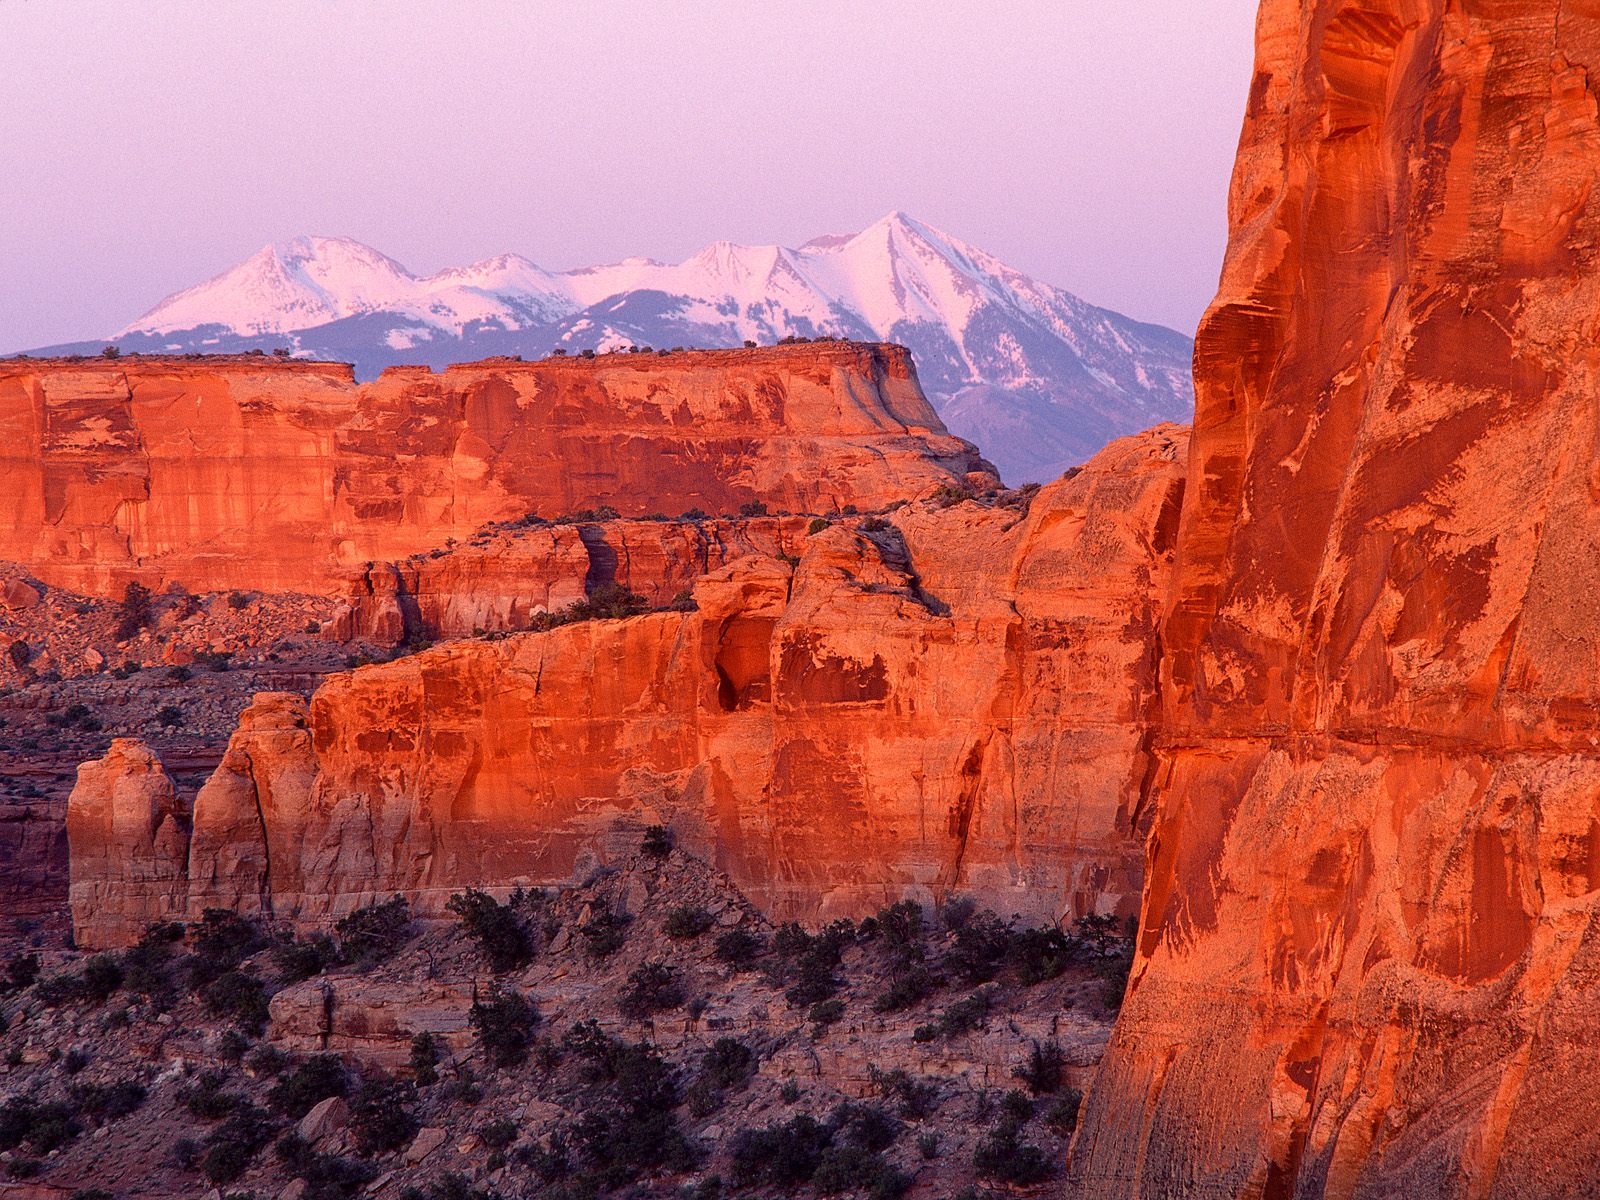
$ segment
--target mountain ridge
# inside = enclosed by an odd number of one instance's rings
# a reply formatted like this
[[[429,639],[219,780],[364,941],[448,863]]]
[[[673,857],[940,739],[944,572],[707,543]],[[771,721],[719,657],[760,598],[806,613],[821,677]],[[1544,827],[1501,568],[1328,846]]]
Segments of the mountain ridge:
[[[640,257],[557,272],[510,253],[423,275],[350,238],[303,236],[265,246],[240,264],[165,299],[109,339],[129,352],[226,352],[286,346],[296,355],[349,359],[366,378],[391,365],[422,362],[432,366],[495,354],[539,355],[642,344],[711,347],[820,335],[902,343],[912,349],[923,385],[955,433],[979,442],[1011,483],[1052,478],[1115,438],[1165,421],[1187,421],[1192,411],[1191,340],[1169,328],[1133,320],[1024,274],[989,253],[896,210],[854,235],[824,235],[795,247],[714,241],[678,264]],[[100,341],[41,348],[49,352],[98,350]]]

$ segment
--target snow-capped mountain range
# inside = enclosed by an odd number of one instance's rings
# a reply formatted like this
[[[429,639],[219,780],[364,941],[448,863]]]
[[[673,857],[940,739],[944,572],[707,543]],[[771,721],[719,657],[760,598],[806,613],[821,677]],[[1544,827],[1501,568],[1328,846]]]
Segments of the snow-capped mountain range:
[[[635,258],[609,265],[553,273],[512,254],[420,277],[370,247],[345,238],[302,237],[270,246],[218,276],[164,300],[109,339],[127,352],[222,352],[286,346],[299,355],[352,360],[363,378],[395,363],[443,364],[495,354],[542,355],[557,347],[604,350],[620,346],[735,346],[748,339],[765,344],[790,335],[897,341],[912,349],[923,385],[953,431],[978,443],[1011,483],[1052,478],[1120,434],[1191,416],[1190,339],[1167,328],[1137,322],[1019,273],[993,256],[897,211],[855,235],[822,237],[795,248],[714,243],[680,264]],[[93,351],[104,342],[44,349]]]

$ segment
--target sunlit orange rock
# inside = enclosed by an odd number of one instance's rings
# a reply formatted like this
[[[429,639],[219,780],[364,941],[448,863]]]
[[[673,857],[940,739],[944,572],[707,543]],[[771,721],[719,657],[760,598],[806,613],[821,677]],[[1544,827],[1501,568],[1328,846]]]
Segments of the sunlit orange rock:
[[[854,503],[865,510],[969,480],[992,488],[996,478],[971,445],[949,435],[919,389],[909,354],[901,347],[828,342],[752,350],[603,355],[594,359],[491,360],[446,369],[394,368],[366,385],[355,385],[348,366],[253,357],[0,360],[0,559],[21,563],[41,580],[95,595],[117,592],[129,580],[201,590],[329,591],[353,569],[469,538],[483,524],[536,512],[549,516],[606,505],[625,515],[734,512],[757,499],[776,509],[828,513]]]
[[[1600,65],[1600,12],[1547,0],[1462,5],[1436,0],[1267,0],[1232,200],[1232,236],[1220,292],[1201,329],[1196,354],[1198,409],[1170,614],[1164,625],[1164,717],[1139,952],[1132,989],[1072,1151],[1073,1193],[1089,1197],[1537,1197],[1593,1195],[1600,1147],[1600,677],[1600,355],[1599,128],[1592,82]]]
[[[1002,909],[1036,915],[1133,912],[1139,895],[1141,795],[1156,695],[1155,630],[1181,503],[1185,431],[1170,426],[1111,445],[1081,471],[1038,492],[1030,507],[912,504],[883,520],[837,523],[798,539],[798,563],[760,552],[735,559],[693,583],[695,607],[488,640],[463,640],[331,678],[311,700],[308,737],[288,700],[261,696],[197,805],[188,894],[191,911],[208,896],[252,907],[266,844],[267,905],[276,916],[313,924],[399,891],[429,914],[466,885],[563,884],[637,848],[641,826],[670,824],[681,844],[715,862],[769,912],[812,920],[869,911],[892,899],[969,892]]]
[[[91,948],[131,944],[151,923],[183,916],[189,834],[187,814],[176,796],[172,781],[153,752],[137,739],[117,738],[103,758],[82,764],[67,809],[67,833],[71,851],[69,897],[80,945]]]
[[[538,614],[559,611],[584,598],[598,584],[614,584],[633,592],[655,607],[664,607],[689,590],[697,578],[748,555],[799,556],[812,517],[757,517],[600,521],[558,525],[513,525],[447,551],[416,555],[397,563],[372,563],[353,575],[332,633],[342,640],[358,638],[392,646],[410,637],[464,636],[480,631],[523,631]]]

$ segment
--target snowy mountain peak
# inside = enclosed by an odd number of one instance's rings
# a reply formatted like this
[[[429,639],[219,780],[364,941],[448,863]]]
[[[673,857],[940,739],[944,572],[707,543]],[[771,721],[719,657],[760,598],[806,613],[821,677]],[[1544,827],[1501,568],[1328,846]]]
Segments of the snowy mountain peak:
[[[558,346],[569,351],[636,345],[722,346],[823,335],[902,342],[912,349],[923,385],[955,431],[979,440],[1009,479],[1043,478],[1098,448],[1109,437],[1168,419],[1186,420],[1191,404],[1188,338],[1095,307],[1065,291],[1030,277],[979,249],[896,209],[856,233],[821,236],[794,248],[717,240],[677,264],[636,257],[605,265],[551,273],[523,256],[503,254],[420,278],[377,250],[349,238],[304,236],[273,244],[212,279],[168,298],[115,336],[127,350],[234,350],[263,345],[351,360],[364,375],[395,362],[443,363],[495,354],[541,355]]]

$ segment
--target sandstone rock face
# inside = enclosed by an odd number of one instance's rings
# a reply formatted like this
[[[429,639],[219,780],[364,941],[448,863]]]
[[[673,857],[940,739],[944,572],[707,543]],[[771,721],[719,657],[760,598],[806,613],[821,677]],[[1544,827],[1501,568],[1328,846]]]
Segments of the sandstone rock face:
[[[486,523],[537,511],[547,516],[606,504],[625,514],[734,511],[753,499],[794,511],[834,511],[849,503],[868,509],[973,478],[991,488],[997,481],[971,445],[948,435],[923,396],[904,348],[850,343],[816,343],[759,350],[606,355],[593,360],[491,361],[432,371],[398,367],[359,387],[346,366],[258,358],[0,361],[0,459],[7,490],[0,511],[0,558],[21,563],[41,580],[91,594],[111,594],[130,580],[202,590],[326,591],[362,562],[392,560],[467,536]]]
[[[131,944],[151,922],[183,916],[188,840],[187,815],[177,801],[172,781],[152,751],[137,739],[114,739],[105,757],[82,764],[68,804],[67,833],[71,850],[69,897],[80,945],[91,948]]]
[[[220,765],[200,791],[195,802],[191,848],[192,866],[188,873],[187,908],[190,919],[199,919],[207,908],[223,908],[246,913],[272,913],[273,874],[293,876],[299,848],[283,842],[282,834],[299,823],[292,807],[308,794],[315,770],[305,699],[293,693],[261,693],[243,714]]]
[[[665,607],[701,577],[749,554],[796,558],[804,544],[810,517],[750,517],[690,520],[617,520],[531,527],[518,525],[445,552],[433,552],[396,563],[372,564],[354,575],[333,631],[334,637],[396,644],[412,636],[457,637],[485,631],[522,631],[538,613],[559,611],[584,598],[598,584],[617,584],[642,596],[652,607]]]
[[[1233,233],[1220,293],[1201,330],[1196,353],[1198,412],[1170,615],[1164,626],[1164,724],[1136,977],[1074,1148],[1071,1172],[1080,1195],[1099,1197],[1539,1197],[1591,1195],[1600,1151],[1600,1040],[1594,1036],[1600,993],[1600,629],[1591,600],[1600,581],[1599,191],[1600,133],[1591,81],[1600,65],[1600,12],[1551,0],[1461,5],[1435,0],[1267,0],[1261,11],[1259,59],[1232,196]]]
[[[694,583],[695,609],[576,624],[496,641],[467,640],[331,678],[311,700],[308,739],[288,701],[266,698],[252,711],[197,806],[188,893],[255,903],[265,838],[268,881],[265,903],[280,918],[317,923],[398,891],[430,914],[466,885],[564,884],[637,847],[641,825],[671,824],[683,845],[715,862],[770,913],[813,920],[871,910],[892,899],[971,891],[997,907],[1034,916],[1133,911],[1139,895],[1141,795],[1156,697],[1155,627],[1177,525],[1186,434],[1166,427],[1111,446],[1080,472],[1039,492],[1029,509],[923,503],[853,529],[840,523],[800,539],[799,563],[757,553],[736,559]],[[275,772],[256,827],[249,797],[262,795],[262,760]]]

